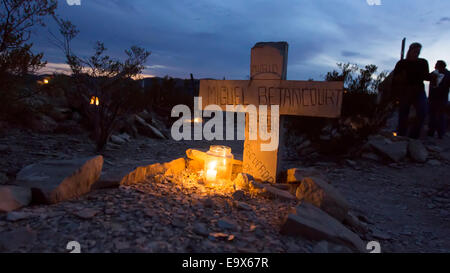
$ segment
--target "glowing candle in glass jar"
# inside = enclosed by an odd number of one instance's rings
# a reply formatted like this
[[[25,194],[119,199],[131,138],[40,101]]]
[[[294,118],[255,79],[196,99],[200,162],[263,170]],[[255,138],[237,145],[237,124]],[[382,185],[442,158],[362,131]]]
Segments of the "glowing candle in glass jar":
[[[216,145],[212,145],[207,153],[206,152],[207,156],[205,160],[204,172],[206,181],[210,183],[210,185],[215,186],[219,186],[231,179],[232,168],[233,156],[231,153],[231,148],[224,146]]]
[[[206,175],[206,180],[209,181],[215,181],[217,173],[217,170],[209,169],[208,168]]]
[[[206,171],[206,180],[210,182],[215,181],[216,179],[217,174],[217,170],[216,168],[217,162],[215,161],[211,161],[213,162],[209,162],[208,167]]]

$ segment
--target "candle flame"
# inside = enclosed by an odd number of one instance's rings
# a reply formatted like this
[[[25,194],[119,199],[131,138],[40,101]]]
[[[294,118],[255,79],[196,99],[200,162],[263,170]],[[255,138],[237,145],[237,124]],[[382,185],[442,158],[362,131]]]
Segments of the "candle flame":
[[[213,161],[208,164],[208,168],[206,172],[206,180],[211,182],[216,180],[217,174],[217,169],[216,171],[217,162],[215,161]]]
[[[207,168],[212,170],[216,169],[217,163],[217,161],[211,161],[208,166],[209,167]]]

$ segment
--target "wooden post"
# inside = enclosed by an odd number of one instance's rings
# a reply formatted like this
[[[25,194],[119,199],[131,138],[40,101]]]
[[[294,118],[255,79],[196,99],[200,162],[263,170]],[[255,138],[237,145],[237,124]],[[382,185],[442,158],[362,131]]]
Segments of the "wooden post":
[[[275,183],[279,175],[280,165],[284,150],[284,142],[285,128],[284,126],[285,118],[280,115],[279,128],[272,128],[270,115],[271,111],[268,108],[268,119],[267,123],[270,130],[279,130],[279,142],[278,149],[271,151],[261,151],[261,144],[270,141],[254,140],[249,140],[248,135],[248,118],[246,118],[246,138],[244,144],[243,163],[243,172],[250,174],[255,178],[273,183]],[[286,80],[287,74],[288,42],[260,42],[255,44],[251,51],[250,80]],[[258,125],[259,128],[259,120]]]

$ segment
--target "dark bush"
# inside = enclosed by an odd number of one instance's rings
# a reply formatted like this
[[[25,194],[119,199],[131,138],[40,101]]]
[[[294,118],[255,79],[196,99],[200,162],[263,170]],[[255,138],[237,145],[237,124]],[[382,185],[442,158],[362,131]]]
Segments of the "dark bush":
[[[382,72],[375,79],[373,76],[377,70],[376,65],[368,65],[361,69],[356,65],[338,63],[339,71],[335,70],[327,73],[325,77],[325,81],[340,81],[344,82],[344,91],[342,104],[341,117],[336,119],[305,117],[287,117],[287,127],[290,134],[299,135],[304,135],[311,139],[322,154],[338,154],[347,153],[364,141],[369,135],[375,132],[379,129],[383,122],[380,122],[380,115],[388,110],[377,104],[377,95],[378,85],[386,78],[387,72]]]
[[[374,114],[377,107],[376,100],[377,96],[376,93],[368,92],[362,92],[357,90],[355,91],[345,91],[343,96],[342,107],[342,111],[341,113],[342,117],[350,117],[359,115],[365,117],[372,118]]]

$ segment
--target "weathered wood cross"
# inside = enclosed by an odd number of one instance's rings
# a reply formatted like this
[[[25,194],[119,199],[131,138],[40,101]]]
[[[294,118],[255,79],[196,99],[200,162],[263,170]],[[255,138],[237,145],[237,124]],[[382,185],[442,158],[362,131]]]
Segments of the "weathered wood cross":
[[[341,111],[343,88],[343,82],[290,81],[286,81],[288,44],[284,42],[259,42],[251,49],[251,70],[250,81],[242,80],[200,80],[200,96],[203,102],[203,108],[212,104],[218,105],[225,111],[227,105],[253,105],[257,107],[261,105],[279,105],[280,120],[279,129],[279,147],[272,151],[261,151],[261,144],[269,142],[261,139],[260,131],[256,140],[249,140],[249,129],[248,114],[246,120],[243,162],[243,172],[247,173],[258,179],[274,183],[279,178],[280,164],[283,148],[284,122],[283,115],[309,116],[335,118],[340,116]],[[270,128],[270,114],[269,112],[267,124]]]

